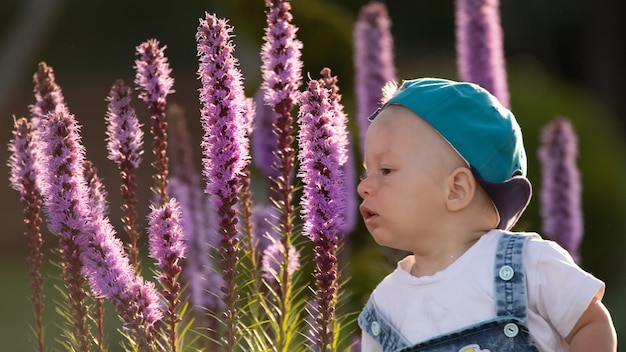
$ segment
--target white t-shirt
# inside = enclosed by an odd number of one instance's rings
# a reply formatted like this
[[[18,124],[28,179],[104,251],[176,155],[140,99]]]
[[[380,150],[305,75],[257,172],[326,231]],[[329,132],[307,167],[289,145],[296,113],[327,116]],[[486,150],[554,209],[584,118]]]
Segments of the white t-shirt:
[[[398,267],[377,286],[371,296],[380,314],[390,322],[412,345],[452,331],[496,317],[496,304],[494,300],[494,265],[496,248],[502,231],[492,230],[486,234],[452,264],[445,269],[431,276],[415,277],[409,273],[415,259],[411,254],[398,262]],[[595,295],[600,300],[604,293],[604,283],[583,270],[575,264],[568,252],[554,242],[533,237],[527,242],[523,257],[527,283],[528,307],[528,325],[530,333],[541,351],[564,351],[561,338],[568,335]],[[361,344],[362,352],[378,352],[382,349],[367,333],[363,332]]]

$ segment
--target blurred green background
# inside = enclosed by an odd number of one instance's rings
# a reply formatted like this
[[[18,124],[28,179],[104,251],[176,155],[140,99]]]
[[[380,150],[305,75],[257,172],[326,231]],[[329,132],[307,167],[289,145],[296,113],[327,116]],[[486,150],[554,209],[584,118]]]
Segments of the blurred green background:
[[[522,126],[529,157],[529,176],[534,185],[535,196],[516,230],[542,231],[539,213],[540,172],[536,154],[541,128],[557,116],[569,117],[579,137],[579,167],[582,175],[585,234],[582,250],[582,266],[607,283],[605,303],[611,311],[620,337],[626,333],[626,185],[622,180],[626,174],[626,112],[624,95],[626,91],[626,24],[621,19],[626,15],[625,2],[607,0],[585,1],[581,0],[525,1],[502,1],[501,8],[512,110]],[[244,76],[247,96],[252,96],[261,82],[259,53],[265,24],[264,3],[260,0],[197,1],[133,0],[3,0],[0,6],[0,146],[6,146],[11,137],[13,117],[28,116],[28,106],[34,102],[32,76],[41,60],[53,67],[69,108],[83,126],[82,132],[88,158],[94,162],[108,189],[112,223],[120,229],[117,168],[106,158],[104,115],[106,111],[105,99],[114,80],[122,77],[129,85],[134,79],[135,46],[153,37],[168,47],[165,52],[172,66],[176,92],[167,101],[185,106],[194,138],[200,140],[196,45],[194,37],[199,20],[206,10],[228,19],[234,28],[236,52]],[[454,24],[454,1],[387,1],[395,44],[395,61],[398,78],[434,76],[456,79]],[[347,113],[352,117],[354,112],[352,49],[352,27],[364,0],[293,0],[294,23],[299,27],[298,37],[303,41],[304,74],[316,78],[323,67],[328,66],[338,78]],[[0,237],[0,350],[5,351],[32,351],[30,325],[33,316],[28,297],[30,292],[22,214],[17,192],[9,188],[7,163],[2,162],[4,185],[0,190],[3,231]],[[353,254],[344,275],[351,276],[349,286],[356,299],[349,302],[357,310],[368,293],[392,267],[390,253],[375,246],[362,226],[349,236]],[[139,177],[140,217],[145,219],[150,197],[151,154],[147,151]],[[47,283],[46,315],[54,318],[52,285],[59,282],[51,278]],[[143,123],[148,120],[146,108],[135,99],[134,105]],[[45,231],[47,260],[57,240]],[[7,147],[0,147],[1,160],[8,160]],[[48,334],[53,337],[57,328],[49,323]],[[45,270],[57,274],[48,264]]]

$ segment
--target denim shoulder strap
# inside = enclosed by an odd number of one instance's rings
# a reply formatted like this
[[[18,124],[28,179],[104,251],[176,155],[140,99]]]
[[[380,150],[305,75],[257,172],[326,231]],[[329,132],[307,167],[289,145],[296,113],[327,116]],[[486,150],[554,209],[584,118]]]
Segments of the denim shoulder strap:
[[[494,288],[496,304],[496,312],[498,317],[514,317],[526,323],[527,317],[527,301],[526,282],[523,258],[523,252],[526,243],[531,236],[527,234],[515,233],[503,233],[499,241],[496,253],[495,264],[495,273]]]
[[[381,347],[383,352],[395,351],[399,348],[408,346],[408,342],[401,333],[384,318],[378,311],[371,297],[357,319],[359,327],[373,338]]]

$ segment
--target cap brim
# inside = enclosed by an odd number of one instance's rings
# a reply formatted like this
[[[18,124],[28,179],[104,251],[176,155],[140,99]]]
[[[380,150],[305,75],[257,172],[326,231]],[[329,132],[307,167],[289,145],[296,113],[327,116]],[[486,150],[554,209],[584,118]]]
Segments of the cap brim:
[[[499,214],[500,220],[497,229],[509,230],[515,225],[528,205],[532,195],[532,187],[529,180],[522,176],[515,176],[503,182],[497,183],[490,182],[483,180],[475,170],[472,170],[479,183],[492,200]]]

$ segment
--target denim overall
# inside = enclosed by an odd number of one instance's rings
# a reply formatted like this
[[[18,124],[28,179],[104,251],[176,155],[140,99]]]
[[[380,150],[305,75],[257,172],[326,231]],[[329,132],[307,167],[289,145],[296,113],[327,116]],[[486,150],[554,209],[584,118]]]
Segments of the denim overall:
[[[494,290],[495,296],[497,317],[491,320],[481,322],[428,340],[411,346],[405,337],[383,317],[379,314],[371,299],[367,304],[359,316],[358,321],[360,327],[382,346],[383,352],[507,352],[530,351],[539,352],[529,334],[527,326],[527,305],[526,284],[522,258],[524,246],[531,235],[503,233],[499,241],[496,253],[494,277],[495,283]]]

